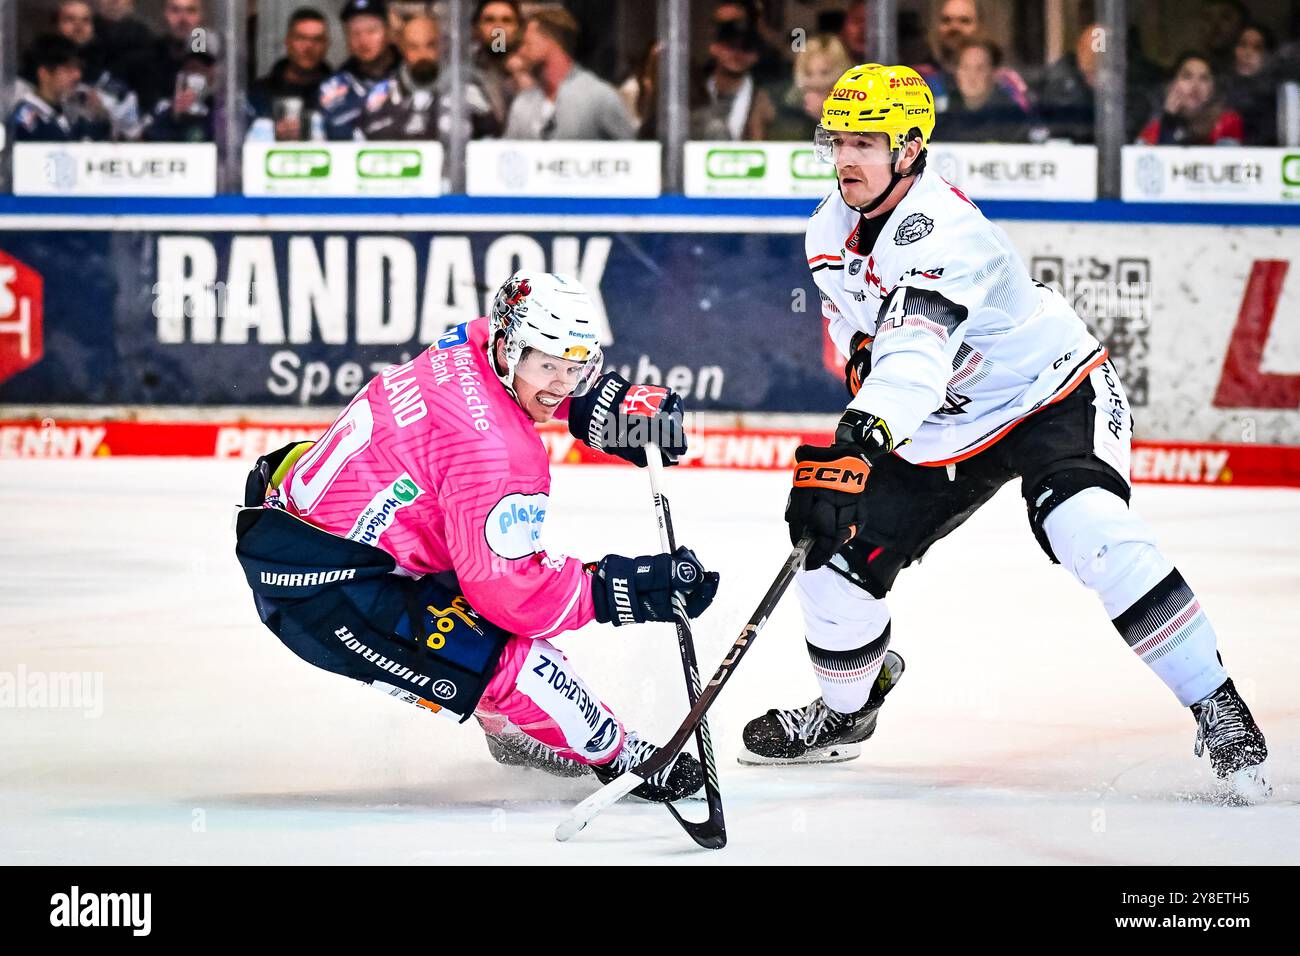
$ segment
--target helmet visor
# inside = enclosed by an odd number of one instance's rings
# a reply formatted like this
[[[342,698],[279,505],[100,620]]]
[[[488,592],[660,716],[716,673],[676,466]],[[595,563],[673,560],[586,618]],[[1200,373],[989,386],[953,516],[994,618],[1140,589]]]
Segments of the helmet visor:
[[[602,355],[599,349],[588,350],[580,346],[570,352],[581,350],[585,355],[569,358],[561,358],[535,348],[526,349],[515,368],[515,377],[535,389],[563,396],[578,396],[586,393],[599,374],[602,363]]]
[[[846,165],[890,164],[892,160],[887,141],[882,144],[883,134],[828,130],[819,125],[814,132],[814,151],[817,159],[821,162],[834,165],[842,161]]]

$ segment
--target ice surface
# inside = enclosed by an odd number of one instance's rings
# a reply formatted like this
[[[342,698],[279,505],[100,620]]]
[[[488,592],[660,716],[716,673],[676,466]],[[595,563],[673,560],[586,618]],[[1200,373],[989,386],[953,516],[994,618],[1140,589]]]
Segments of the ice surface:
[[[1139,487],[1134,500],[1193,586],[1218,630],[1224,659],[1268,736],[1276,795],[1270,806],[1216,807],[1208,761],[1192,758],[1193,720],[1115,634],[1094,598],[1044,558],[1031,537],[1014,485],[902,577],[892,596],[894,643],[909,665],[861,759],[847,764],[780,769],[739,767],[733,760],[744,721],[769,707],[802,704],[816,696],[793,594],[783,603],[721,696],[713,722],[732,845],[720,853],[697,850],[659,806],[619,804],[566,846],[552,841],[554,825],[595,785],[494,765],[473,722],[462,727],[301,663],[259,625],[232,553],[231,513],[247,466],[226,461],[120,460],[0,463],[0,676],[85,672],[102,677],[102,712],[17,706],[0,709],[0,863],[236,863],[240,862],[545,863],[1300,863],[1300,699],[1300,491]],[[781,474],[669,471],[667,481],[679,538],[724,575],[720,598],[695,628],[701,667],[712,670],[789,550],[780,519],[787,479]],[[628,724],[663,740],[685,713],[684,689],[671,626],[591,627],[559,642]],[[630,468],[557,468],[547,531],[550,546],[586,557],[658,550],[646,479]]]

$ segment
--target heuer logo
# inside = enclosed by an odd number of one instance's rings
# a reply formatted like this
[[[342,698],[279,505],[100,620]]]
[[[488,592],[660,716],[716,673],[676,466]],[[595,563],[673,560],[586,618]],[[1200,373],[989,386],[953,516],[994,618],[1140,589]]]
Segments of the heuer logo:
[[[823,163],[817,160],[814,150],[808,149],[799,149],[792,152],[790,162],[790,171],[793,178],[798,179],[833,179],[835,175],[834,168],[831,164]]]
[[[43,279],[39,273],[24,263],[0,251],[0,382],[38,363],[43,355]]]
[[[717,149],[708,151],[706,158],[706,172],[709,177],[715,179],[750,179],[761,178],[766,174],[767,155],[761,150]]]
[[[407,149],[368,149],[359,151],[356,162],[357,175],[364,179],[406,179],[419,177],[422,170],[422,158],[419,151]]]
[[[326,150],[308,149],[273,149],[266,154],[264,169],[268,178],[277,179],[313,179],[324,178],[329,175],[331,164],[330,154]]]

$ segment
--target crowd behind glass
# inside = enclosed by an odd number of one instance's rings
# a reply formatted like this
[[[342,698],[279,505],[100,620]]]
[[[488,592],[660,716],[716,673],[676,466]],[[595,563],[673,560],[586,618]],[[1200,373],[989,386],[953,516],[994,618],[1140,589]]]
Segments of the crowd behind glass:
[[[9,140],[212,142],[225,130],[220,34],[210,28],[211,0],[164,0],[151,4],[156,22],[137,10],[135,0],[19,0],[23,41],[15,107],[8,119]],[[377,0],[323,3],[294,9],[283,26],[282,54],[273,64],[250,62],[242,103],[252,140],[445,140],[451,124],[442,4]],[[483,0],[472,6],[471,67],[463,90],[469,137],[533,140],[656,139],[659,48],[652,29],[630,37],[612,2]],[[915,67],[932,86],[938,111],[936,139],[951,142],[1092,142],[1099,56],[1109,42],[1090,0],[1065,0],[1058,57],[1047,63],[1041,36],[1035,52],[1001,9],[971,0],[899,2],[898,59]],[[1143,23],[1138,3],[1126,38],[1126,139],[1151,144],[1279,144],[1278,93],[1300,77],[1300,47],[1291,3],[1187,0],[1173,9],[1189,42],[1181,52],[1147,49],[1162,24]],[[696,7],[689,85],[690,140],[809,140],[831,83],[849,66],[867,61],[868,24],[862,3],[833,0],[792,0],[765,7],[762,0],[707,0]],[[331,64],[327,52],[340,34],[347,59]]]

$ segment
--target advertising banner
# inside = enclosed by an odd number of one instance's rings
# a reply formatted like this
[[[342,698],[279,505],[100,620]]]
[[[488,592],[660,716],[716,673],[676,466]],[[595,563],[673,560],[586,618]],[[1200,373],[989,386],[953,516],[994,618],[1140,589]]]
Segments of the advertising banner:
[[[1123,146],[1122,155],[1122,198],[1126,201],[1182,203],[1191,202],[1284,204],[1300,200],[1300,148],[1142,146]]]
[[[485,314],[497,287],[519,267],[572,273],[593,293],[608,365],[634,380],[660,382],[681,391],[692,409],[752,413],[836,413],[846,404],[841,359],[826,347],[818,297],[807,270],[799,219],[731,221],[726,233],[712,217],[677,217],[670,232],[661,220],[560,217],[532,217],[525,233],[504,217],[458,217],[455,229],[438,229],[438,219],[377,221],[371,231],[331,230],[328,216],[269,229],[262,218],[242,217],[167,231],[92,232],[0,231],[0,402],[31,404],[222,405],[338,408],[384,366],[407,361],[450,327]],[[1300,232],[1272,228],[1014,221],[1002,223],[1034,278],[1061,291],[1108,348],[1134,406],[1137,438],[1149,441],[1300,446],[1300,326],[1283,306],[1300,292],[1292,263],[1300,259]]]
[[[544,141],[474,140],[467,145],[467,194],[475,196],[617,197],[658,197],[661,191],[661,144],[654,142],[598,141]]]
[[[436,196],[442,193],[443,148],[436,142],[277,142],[247,142],[243,148],[243,192],[251,196],[317,196],[340,197],[369,196]]]
[[[44,196],[145,196],[210,197],[215,195],[217,183],[217,147],[210,143],[43,143],[21,142],[13,146],[13,192],[17,195]]]
[[[1096,198],[1097,154],[1094,146],[1052,143],[1045,145],[1003,144],[933,144],[929,149],[928,166],[975,198],[1033,200],[1073,200],[1090,201]],[[685,193],[689,196],[737,196],[770,198],[821,197],[837,188],[833,167],[817,161],[811,143],[722,142],[688,142],[685,152]]]

